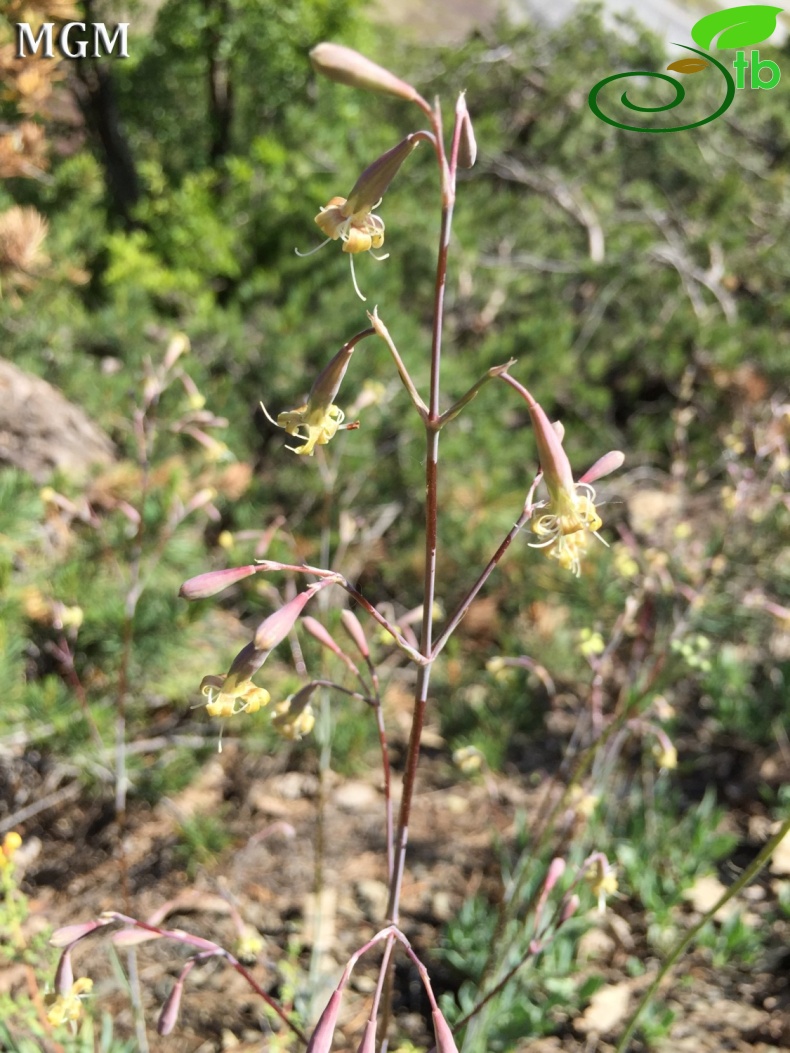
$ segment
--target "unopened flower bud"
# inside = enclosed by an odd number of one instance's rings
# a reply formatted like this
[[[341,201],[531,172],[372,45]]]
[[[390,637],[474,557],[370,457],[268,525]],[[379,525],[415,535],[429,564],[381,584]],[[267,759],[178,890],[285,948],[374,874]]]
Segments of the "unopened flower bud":
[[[566,868],[566,864],[564,859],[560,857],[556,857],[551,861],[544,884],[544,889],[546,893],[550,893],[558,881],[562,876]]]
[[[161,934],[147,929],[139,928],[131,928],[123,929],[113,934],[110,938],[112,944],[116,947],[130,948],[146,942],[149,942],[161,938]]]
[[[295,624],[299,615],[307,603],[324,583],[316,583],[303,592],[299,593],[282,607],[267,618],[259,625],[254,638],[254,645],[260,652],[268,652],[285,639]]]
[[[320,1017],[307,1046],[306,1053],[330,1053],[333,1036],[337,1021],[340,1007],[342,994],[341,990],[335,990]]]
[[[410,101],[416,100],[419,96],[415,88],[353,49],[328,42],[322,42],[311,50],[310,59],[315,70],[329,79],[342,84],[367,90],[388,93]]]
[[[473,167],[477,154],[477,146],[472,124],[465,101],[465,93],[460,94],[456,108],[456,116],[459,123],[459,134],[457,160],[459,167],[467,169]]]
[[[357,1053],[375,1053],[376,1049],[376,1023],[375,1019],[370,1019],[366,1024],[362,1039],[358,1048]]]
[[[180,1003],[183,992],[183,979],[180,977],[176,982],[173,987],[164,1003],[157,1022],[157,1033],[162,1036],[166,1036],[171,1034],[176,1024],[180,1008]]]
[[[55,947],[67,947],[75,943],[96,930],[112,922],[112,917],[107,919],[95,920],[89,922],[73,924],[61,927],[54,932],[50,938],[49,943]]]
[[[458,1053],[457,1047],[455,1043],[449,1026],[440,1010],[437,1007],[432,1013],[437,1053]]]
[[[567,900],[564,904],[561,913],[559,921],[560,926],[566,922],[575,914],[579,907],[580,903],[580,899],[578,895],[574,893]]]
[[[361,624],[355,614],[349,610],[343,610],[341,613],[341,621],[344,628],[364,658],[368,658],[370,653],[367,641]]]
[[[207,598],[216,594],[232,584],[254,574],[261,568],[257,565],[248,565],[240,567],[208,572],[194,577],[183,583],[179,591],[179,596],[191,600]]]
[[[62,996],[70,992],[74,982],[74,977],[71,959],[71,951],[68,947],[61,956],[58,963],[54,980],[54,987],[56,994]]]
[[[380,201],[404,161],[416,147],[419,141],[414,134],[410,134],[394,147],[382,155],[362,172],[349,195],[345,207],[347,213],[353,215],[369,213]]]
[[[170,342],[166,351],[163,363],[165,370],[170,370],[182,354],[187,353],[190,349],[190,343],[186,334],[178,332],[174,335]]]
[[[302,627],[308,632],[324,646],[344,662],[351,671],[356,674],[357,670],[352,660],[342,650],[328,631],[322,624],[312,617],[307,616],[302,619]]]

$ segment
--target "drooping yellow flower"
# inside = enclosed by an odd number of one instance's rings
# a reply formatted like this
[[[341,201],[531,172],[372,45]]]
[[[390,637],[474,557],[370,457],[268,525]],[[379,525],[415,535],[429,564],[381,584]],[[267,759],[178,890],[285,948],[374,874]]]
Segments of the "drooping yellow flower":
[[[288,698],[276,706],[272,720],[273,726],[282,736],[291,741],[298,741],[305,735],[311,732],[315,724],[315,718],[312,707],[308,704],[298,711],[292,708],[293,698]]]
[[[292,451],[299,455],[312,456],[317,445],[326,445],[340,429],[353,430],[359,426],[357,422],[344,425],[345,414],[334,402],[351,359],[356,344],[364,337],[373,333],[372,328],[358,334],[343,345],[317,377],[311,389],[306,403],[293,410],[281,412],[274,421],[263,403],[259,404],[270,422],[283,429],[289,434],[303,440],[303,444]]]
[[[561,424],[552,424],[544,411],[527,389],[507,373],[501,373],[500,377],[518,392],[526,401],[535,436],[541,471],[540,476],[548,492],[549,502],[536,504],[530,527],[539,540],[530,543],[532,547],[545,549],[547,556],[558,560],[561,566],[579,576],[581,567],[581,559],[587,550],[587,538],[590,533],[606,544],[598,532],[603,523],[595,507],[595,490],[590,483],[621,467],[625,456],[619,451],[612,451],[600,458],[577,482],[574,478],[570,463],[562,445],[564,430]],[[534,485],[527,502],[531,501]]]
[[[93,986],[93,980],[84,976],[76,979],[67,993],[56,996],[47,1013],[47,1022],[54,1027],[61,1026],[66,1023],[79,1020],[82,1014],[82,997],[91,991]]]
[[[243,713],[255,713],[270,702],[271,696],[267,690],[256,685],[250,679],[241,679],[235,674],[229,674],[224,676],[206,675],[201,682],[201,694],[207,698],[206,709],[209,715],[217,717],[229,717]]]
[[[326,206],[320,209],[315,221],[324,234],[331,240],[341,239],[343,243],[342,251],[349,254],[354,254],[379,248],[383,245],[385,228],[384,221],[367,206],[354,212],[352,203],[342,197],[337,196],[332,198]]]
[[[315,722],[315,717],[310,703],[310,699],[317,685],[312,683],[307,685],[275,706],[272,721],[274,728],[284,737],[292,741],[299,740],[313,729]]]
[[[339,239],[343,242],[342,251],[349,255],[353,284],[360,299],[365,300],[357,284],[352,256],[362,252],[372,252],[383,245],[385,226],[383,220],[375,212],[383,196],[403,162],[416,147],[421,137],[428,133],[412,133],[394,147],[381,156],[363,171],[346,199],[335,195],[316,215],[315,222],[327,239],[310,252],[296,252],[301,256],[311,255],[330,241]],[[386,255],[376,259],[386,259]]]
[[[292,451],[299,455],[312,456],[316,445],[325,445],[334,437],[345,418],[343,411],[334,404],[312,406],[309,402],[294,410],[281,412],[275,422],[289,434],[303,440],[303,444]]]

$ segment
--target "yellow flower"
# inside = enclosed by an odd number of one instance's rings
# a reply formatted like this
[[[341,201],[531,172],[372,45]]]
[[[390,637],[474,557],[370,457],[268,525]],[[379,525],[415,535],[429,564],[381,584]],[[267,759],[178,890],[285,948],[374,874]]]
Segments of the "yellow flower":
[[[236,945],[236,955],[243,964],[255,964],[259,955],[264,950],[264,942],[255,928],[245,924],[243,933],[240,936]]]
[[[333,404],[327,406],[319,405],[312,407],[309,402],[294,410],[282,412],[278,415],[276,423],[288,433],[304,441],[304,444],[292,450],[299,455],[312,456],[316,445],[326,445],[334,436],[345,419],[343,411]]]
[[[355,212],[352,204],[347,199],[338,196],[332,198],[326,206],[320,209],[315,221],[323,233],[331,240],[341,239],[343,243],[342,252],[353,254],[380,248],[384,241],[385,226],[383,220],[366,206]]]
[[[0,870],[4,869],[11,864],[13,856],[22,843],[22,837],[15,831],[11,831],[6,834],[0,847]]]
[[[340,239],[343,243],[343,252],[349,254],[353,284],[360,299],[365,299],[358,287],[354,270],[353,258],[355,254],[380,248],[384,241],[384,221],[373,212],[379,205],[383,196],[401,165],[418,144],[420,133],[411,134],[376,160],[361,174],[347,198],[338,196],[331,198],[327,205],[321,208],[314,220],[327,239],[314,249],[304,253],[297,251],[297,255],[304,256],[311,255],[330,241]],[[387,259],[384,255],[375,259]]]
[[[358,422],[343,425],[345,415],[334,402],[351,359],[355,346],[364,336],[371,335],[372,330],[366,330],[347,341],[317,377],[310,391],[307,402],[296,409],[280,413],[276,421],[272,419],[264,404],[260,403],[262,411],[271,423],[303,441],[303,445],[292,450],[297,454],[311,456],[316,445],[326,445],[340,429],[353,430],[358,427]]]
[[[54,1028],[69,1022],[78,1020],[82,1013],[82,1007],[81,998],[92,990],[93,982],[90,978],[82,977],[74,981],[69,992],[63,995],[58,995],[52,1003],[47,1013],[47,1020]]]
[[[453,753],[452,757],[453,761],[465,775],[470,775],[479,771],[485,766],[485,760],[484,756],[480,750],[473,746],[467,746],[456,749]]]
[[[530,543],[532,547],[545,548],[548,557],[557,559],[561,567],[579,576],[581,568],[581,559],[587,552],[587,534],[591,533],[603,541],[598,532],[603,523],[595,507],[595,491],[588,483],[578,482],[572,490],[561,488],[545,508],[537,510],[531,521],[532,531],[540,540]]]
[[[580,631],[580,637],[579,650],[582,656],[589,658],[600,655],[605,651],[605,643],[601,634],[588,628],[585,628]]]
[[[205,707],[210,716],[229,717],[243,712],[255,713],[270,702],[271,696],[266,689],[258,687],[249,679],[239,679],[234,673],[226,676],[211,675],[204,677],[201,683],[201,694],[208,699]]]
[[[653,753],[659,766],[666,770],[673,770],[677,768],[677,751],[675,746],[671,742],[668,746],[656,743],[653,748]]]
[[[598,532],[603,523],[595,507],[595,492],[592,482],[619,468],[624,463],[624,455],[619,451],[612,451],[602,457],[576,481],[562,444],[564,429],[560,423],[552,424],[545,412],[526,388],[505,372],[498,375],[525,399],[535,435],[541,471],[528,495],[526,508],[530,505],[536,487],[541,478],[548,492],[549,502],[537,504],[531,519],[531,529],[540,540],[530,543],[532,547],[545,549],[548,557],[557,559],[561,566],[579,576],[581,567],[581,559],[587,550],[587,534],[594,534],[602,543],[607,544]]]
[[[300,740],[305,734],[309,734],[315,723],[315,717],[311,705],[307,702],[303,704],[299,699],[299,695],[304,693],[300,692],[293,696],[290,696],[275,707],[272,723],[276,730],[284,737],[292,741]]]
[[[606,904],[606,896],[615,894],[619,888],[614,866],[610,865],[604,853],[596,853],[588,860],[589,870],[586,875],[586,879],[593,893],[598,898],[598,913],[604,913]]]

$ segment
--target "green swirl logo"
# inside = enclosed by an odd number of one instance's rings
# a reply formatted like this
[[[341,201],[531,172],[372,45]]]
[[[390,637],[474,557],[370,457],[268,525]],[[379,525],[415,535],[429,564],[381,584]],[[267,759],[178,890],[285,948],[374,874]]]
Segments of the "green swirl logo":
[[[687,45],[677,45],[699,57],[676,60],[667,66],[667,70],[686,75],[700,73],[712,64],[724,78],[725,91],[723,100],[716,111],[696,121],[665,127],[645,127],[616,120],[604,113],[598,101],[601,91],[613,82],[634,77],[651,77],[667,83],[673,88],[674,98],[664,105],[642,106],[632,101],[625,90],[620,97],[621,105],[636,113],[655,114],[670,111],[681,105],[685,98],[685,89],[680,81],[663,73],[644,71],[617,73],[603,79],[591,89],[588,100],[591,111],[602,121],[623,130],[657,134],[688,130],[702,126],[720,117],[733,102],[736,89],[745,87],[744,70],[752,65],[751,87],[769,89],[779,82],[779,68],[771,60],[760,61],[759,52],[753,49],[748,64],[743,51],[738,51],[734,65],[738,79],[737,85],[729,70],[709,53]],[[711,48],[716,37],[716,48],[744,48],[763,41],[774,32],[781,8],[767,5],[744,5],[706,15],[694,25],[691,32],[693,40],[701,47]],[[770,84],[760,80],[762,68],[770,74]]]
[[[735,81],[724,65],[712,56],[686,45],[679,45],[713,63],[724,77],[726,84],[726,93],[723,101],[715,112],[697,121],[676,126],[651,128],[642,126],[624,124],[606,115],[598,106],[598,96],[601,90],[611,82],[634,77],[650,77],[666,82],[672,86],[675,92],[675,98],[668,103],[657,106],[641,106],[629,100],[627,92],[622,93],[620,100],[624,106],[633,111],[651,114],[669,111],[680,105],[685,97],[685,90],[682,84],[667,74],[649,71],[639,71],[614,74],[598,82],[591,91],[589,97],[589,105],[593,113],[601,120],[615,127],[626,130],[650,133],[665,133],[686,130],[699,127],[716,119],[728,109],[735,96]]]

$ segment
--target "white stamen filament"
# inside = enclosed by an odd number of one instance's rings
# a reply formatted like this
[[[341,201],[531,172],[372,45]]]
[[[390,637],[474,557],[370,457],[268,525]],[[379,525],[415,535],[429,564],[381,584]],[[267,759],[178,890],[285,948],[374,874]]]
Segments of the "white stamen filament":
[[[296,255],[301,258],[305,258],[311,256],[317,252],[333,239],[329,237],[311,250],[303,252],[296,248],[294,250]]]

